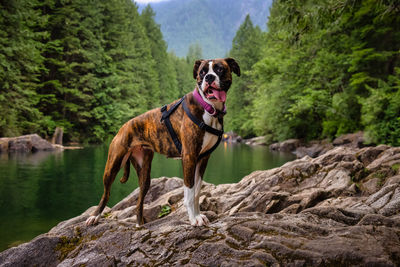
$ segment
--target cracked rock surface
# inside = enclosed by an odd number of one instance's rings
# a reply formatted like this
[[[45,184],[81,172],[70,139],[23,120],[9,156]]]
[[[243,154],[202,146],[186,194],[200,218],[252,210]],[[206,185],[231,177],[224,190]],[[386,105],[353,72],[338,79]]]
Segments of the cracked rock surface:
[[[183,181],[178,178],[160,178],[152,180],[152,185],[145,201],[145,216],[149,222],[141,227],[136,227],[135,207],[138,196],[138,189],[112,208],[106,208],[103,217],[97,225],[86,228],[85,221],[94,207],[77,217],[62,222],[47,233],[39,236],[30,242],[0,253],[0,266],[214,266],[400,266],[400,148],[383,146],[365,148],[337,147],[314,159],[307,156],[271,170],[254,172],[235,184],[214,185],[205,183],[202,189],[201,208],[210,220],[210,226],[194,227],[189,224],[183,202]],[[157,218],[164,205],[171,206],[172,213],[162,218]]]

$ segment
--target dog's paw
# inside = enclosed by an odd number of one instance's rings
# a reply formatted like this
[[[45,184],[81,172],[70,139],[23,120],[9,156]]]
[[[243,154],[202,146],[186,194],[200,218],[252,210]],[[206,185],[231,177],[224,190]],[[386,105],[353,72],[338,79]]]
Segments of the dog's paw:
[[[97,224],[97,223],[99,220],[101,216],[100,214],[96,216],[90,216],[86,221],[86,226],[88,226],[92,225]]]
[[[190,220],[192,226],[200,226],[207,225],[209,224],[209,220],[208,219],[205,215],[201,214],[198,215],[191,219]]]

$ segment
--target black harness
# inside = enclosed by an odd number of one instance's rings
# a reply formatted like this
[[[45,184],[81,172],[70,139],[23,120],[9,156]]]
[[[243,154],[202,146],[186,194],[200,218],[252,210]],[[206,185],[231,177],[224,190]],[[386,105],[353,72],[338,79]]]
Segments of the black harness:
[[[198,160],[212,153],[217,147],[222,140],[223,130],[219,130],[212,127],[206,124],[202,121],[195,117],[190,111],[186,104],[185,97],[184,95],[180,100],[173,105],[168,111],[167,109],[167,105],[164,105],[161,109],[162,115],[161,120],[165,125],[180,155],[182,150],[182,145],[179,139],[174,130],[170,121],[170,116],[177,108],[181,103],[186,114],[192,121],[194,123],[201,129],[214,135],[218,136],[217,142],[208,150],[204,152],[199,155]]]

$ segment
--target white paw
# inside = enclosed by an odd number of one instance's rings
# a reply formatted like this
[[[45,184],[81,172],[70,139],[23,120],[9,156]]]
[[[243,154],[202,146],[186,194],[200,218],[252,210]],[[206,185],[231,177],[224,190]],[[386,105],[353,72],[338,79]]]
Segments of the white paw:
[[[86,225],[88,226],[96,224],[99,220],[101,216],[100,214],[96,216],[90,216],[86,221]]]
[[[209,220],[208,219],[205,215],[201,214],[200,214],[196,216],[195,217],[190,219],[191,225],[194,226],[200,226],[207,225],[209,224]]]

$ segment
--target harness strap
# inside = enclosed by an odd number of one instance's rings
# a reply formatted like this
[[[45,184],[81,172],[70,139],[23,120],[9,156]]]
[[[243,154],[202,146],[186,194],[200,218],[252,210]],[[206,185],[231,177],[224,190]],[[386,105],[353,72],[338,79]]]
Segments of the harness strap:
[[[184,102],[185,97],[184,95],[180,100],[173,105],[168,111],[167,109],[167,105],[164,105],[161,109],[162,114],[161,121],[165,124],[170,135],[180,155],[182,150],[182,145],[177,135],[173,128],[169,118],[171,114],[175,111],[178,106],[182,103],[183,108],[188,117],[192,120],[192,122],[196,124],[199,128],[212,134],[218,136],[217,142],[208,150],[204,152],[199,155],[198,160],[212,153],[218,146],[222,139],[223,129],[221,130],[216,129],[206,124],[198,119],[191,113],[186,104],[185,100]]]
[[[206,124],[195,117],[190,111],[187,106],[185,101],[183,101],[183,108],[185,112],[192,121],[193,122],[201,129],[206,131],[214,135],[218,136],[222,136],[223,134],[223,130],[219,130],[212,127]]]
[[[218,139],[216,143],[208,150],[204,152],[199,155],[198,160],[199,160],[204,157],[210,154],[217,148],[220,143],[222,139],[222,135],[217,137],[219,138]]]
[[[171,137],[179,153],[180,154],[181,154],[182,146],[181,142],[180,142],[178,137],[175,132],[170,121],[170,116],[176,109],[181,103],[184,99],[184,97],[183,97],[176,103],[167,111],[167,105],[164,105],[161,109],[162,114],[161,121],[162,122],[164,122]]]

